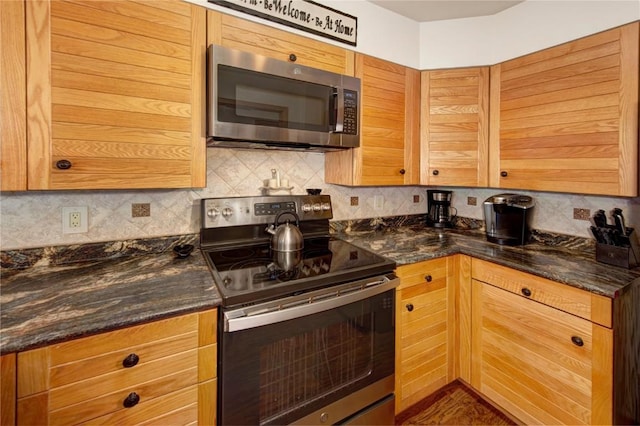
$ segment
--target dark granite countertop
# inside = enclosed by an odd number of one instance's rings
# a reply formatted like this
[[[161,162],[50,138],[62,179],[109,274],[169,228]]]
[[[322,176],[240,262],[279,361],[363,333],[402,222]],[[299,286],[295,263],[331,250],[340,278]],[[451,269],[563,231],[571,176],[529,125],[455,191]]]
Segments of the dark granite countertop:
[[[0,348],[2,354],[30,349],[66,340],[177,315],[204,310],[218,306],[221,302],[211,274],[200,250],[196,250],[187,258],[177,258],[168,246],[159,252],[153,250],[112,258],[81,261],[56,265],[34,265],[25,269],[2,268],[0,287]]]
[[[171,249],[176,244],[197,243],[197,234],[142,242],[138,240],[123,242],[100,243],[72,247],[3,252],[0,287],[0,350],[2,354],[30,349],[62,341],[181,314],[205,310],[219,306],[221,301],[203,255],[198,249],[185,259],[176,258]],[[537,235],[533,242],[522,247],[506,247],[487,242],[482,231],[471,229],[439,230],[424,226],[420,220],[412,223],[374,219],[369,221],[331,223],[335,236],[394,260],[399,265],[460,253],[489,261],[613,298],[633,284],[640,285],[640,268],[629,270],[596,262],[593,246],[586,239]]]
[[[398,265],[407,264],[459,253],[464,254],[549,279],[598,294],[613,298],[621,294],[633,284],[640,285],[640,268],[626,269],[597,262],[595,258],[595,250],[590,241],[582,238],[566,236],[535,235],[531,243],[518,247],[503,246],[486,241],[483,231],[468,229],[437,229],[418,224],[395,226],[391,224],[378,225],[374,230],[361,225],[359,229],[344,228],[336,230],[335,236],[394,260]]]

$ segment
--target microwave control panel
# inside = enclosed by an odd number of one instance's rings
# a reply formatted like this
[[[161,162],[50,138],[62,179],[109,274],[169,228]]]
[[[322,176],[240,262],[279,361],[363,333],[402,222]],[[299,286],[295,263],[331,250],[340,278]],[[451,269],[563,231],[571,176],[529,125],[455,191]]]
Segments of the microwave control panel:
[[[358,107],[357,109],[358,101],[358,92],[344,89],[344,108],[343,129],[343,133],[355,135],[358,134]]]

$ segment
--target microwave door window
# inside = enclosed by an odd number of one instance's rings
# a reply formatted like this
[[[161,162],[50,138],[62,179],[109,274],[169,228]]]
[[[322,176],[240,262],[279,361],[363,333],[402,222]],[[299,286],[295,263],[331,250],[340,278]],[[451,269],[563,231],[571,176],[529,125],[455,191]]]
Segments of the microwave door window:
[[[218,121],[242,124],[324,132],[330,131],[330,119],[329,115],[333,107],[333,89],[330,87],[227,66],[219,65],[218,86]]]

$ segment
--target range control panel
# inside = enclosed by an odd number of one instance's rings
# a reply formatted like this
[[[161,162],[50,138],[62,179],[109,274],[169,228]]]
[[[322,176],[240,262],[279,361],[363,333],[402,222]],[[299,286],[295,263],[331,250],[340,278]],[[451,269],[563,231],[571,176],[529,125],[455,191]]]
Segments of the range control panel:
[[[201,200],[201,208],[202,228],[213,228],[259,224],[272,224],[279,213],[286,211],[296,213],[301,221],[309,220],[332,219],[332,208],[330,195],[288,195],[282,196],[234,197],[230,198],[210,198]]]

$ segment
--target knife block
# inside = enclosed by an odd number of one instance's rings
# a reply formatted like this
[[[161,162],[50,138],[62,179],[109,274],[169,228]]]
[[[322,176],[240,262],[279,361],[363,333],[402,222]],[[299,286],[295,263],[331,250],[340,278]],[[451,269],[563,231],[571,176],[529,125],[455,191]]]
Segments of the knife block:
[[[599,262],[630,269],[640,266],[640,249],[637,241],[637,237],[633,229],[631,229],[631,233],[628,235],[630,243],[630,247],[622,247],[606,244],[596,243],[596,260]]]

